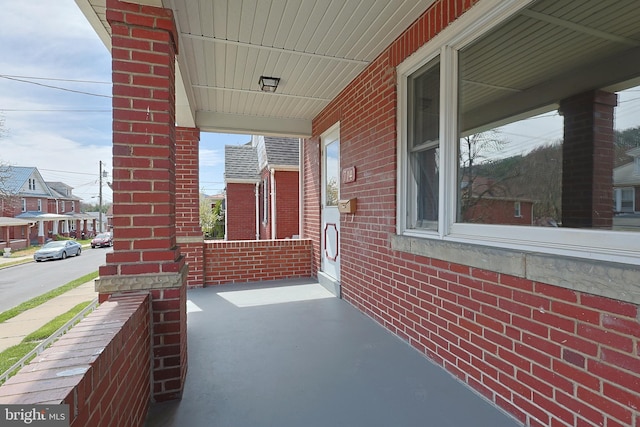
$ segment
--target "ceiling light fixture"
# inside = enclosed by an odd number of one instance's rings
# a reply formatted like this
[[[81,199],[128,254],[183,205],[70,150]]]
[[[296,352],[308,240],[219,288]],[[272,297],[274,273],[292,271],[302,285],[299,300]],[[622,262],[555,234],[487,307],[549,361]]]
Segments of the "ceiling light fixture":
[[[260,75],[259,81],[260,89],[265,92],[275,92],[279,83],[280,79],[280,78],[261,76]]]

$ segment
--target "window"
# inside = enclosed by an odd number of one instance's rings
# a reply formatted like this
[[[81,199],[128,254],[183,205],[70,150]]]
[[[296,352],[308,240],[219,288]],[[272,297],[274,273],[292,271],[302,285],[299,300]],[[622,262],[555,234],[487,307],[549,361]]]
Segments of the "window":
[[[528,1],[506,0],[488,5],[481,2],[398,66],[398,234],[520,249],[625,262],[638,263],[637,235],[619,227],[610,202],[614,200],[620,211],[633,212],[635,201],[634,189],[615,191],[620,158],[631,175],[639,160],[620,157],[617,153],[636,149],[640,140],[640,117],[632,112],[640,106],[633,78],[640,77],[640,71],[622,58],[633,53],[631,48],[601,36],[605,30],[613,33],[640,17],[640,11],[631,4],[595,7],[588,13],[569,0],[548,0]],[[604,118],[597,126],[579,121],[582,116]],[[577,140],[585,131],[589,140]]]
[[[60,206],[60,213],[64,213],[65,211],[65,201],[61,201]]]
[[[71,211],[74,212],[75,212],[75,203],[73,200],[71,203]]]
[[[412,228],[437,230],[438,224],[439,198],[439,164],[440,70],[439,61],[437,57],[409,76],[407,84],[409,101],[407,157],[409,167],[407,209],[407,227]]]
[[[42,201],[43,200],[39,199],[37,201],[37,207],[39,212],[43,211],[42,210]]]
[[[22,204],[22,208],[21,210],[22,212],[26,212],[27,210],[27,206],[26,199],[22,198],[24,199],[21,199]]]
[[[615,189],[614,196],[614,211],[618,213],[633,213],[635,210],[635,189],[631,187],[632,188],[619,188]]]

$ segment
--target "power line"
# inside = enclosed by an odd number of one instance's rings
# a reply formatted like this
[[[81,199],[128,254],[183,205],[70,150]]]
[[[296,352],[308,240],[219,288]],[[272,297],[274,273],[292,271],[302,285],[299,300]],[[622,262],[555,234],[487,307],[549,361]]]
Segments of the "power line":
[[[76,172],[66,171],[56,170],[48,169],[44,169],[38,168],[40,171],[55,172],[67,174],[71,174],[86,175],[93,176],[97,174],[91,173]]]
[[[75,110],[53,109],[8,109],[0,108],[0,111],[5,112],[64,112],[87,113],[92,113],[97,112],[101,113],[106,112],[110,112],[113,110]]]
[[[112,98],[112,96],[110,95],[97,94],[88,92],[75,90],[61,87],[34,82],[27,80],[15,78],[4,75],[0,75],[0,78],[2,78],[14,81],[31,84],[48,88],[60,90],[75,93],[87,95],[92,96],[108,98]]]
[[[51,81],[59,81],[79,83],[105,84],[112,84],[112,82],[102,81],[81,80],[75,79],[50,78],[44,77],[24,76],[16,75],[2,75],[2,77],[18,79],[46,80]]]

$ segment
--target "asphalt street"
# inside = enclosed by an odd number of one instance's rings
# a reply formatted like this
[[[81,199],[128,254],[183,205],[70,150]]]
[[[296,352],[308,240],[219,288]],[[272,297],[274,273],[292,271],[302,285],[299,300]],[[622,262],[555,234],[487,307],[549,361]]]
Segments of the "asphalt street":
[[[64,260],[49,261],[36,263],[35,261],[6,268],[0,269],[0,312],[7,310],[24,302],[92,272],[97,271],[99,266],[106,264],[106,253],[112,251],[112,248],[93,249],[85,247],[79,257],[70,257]]]

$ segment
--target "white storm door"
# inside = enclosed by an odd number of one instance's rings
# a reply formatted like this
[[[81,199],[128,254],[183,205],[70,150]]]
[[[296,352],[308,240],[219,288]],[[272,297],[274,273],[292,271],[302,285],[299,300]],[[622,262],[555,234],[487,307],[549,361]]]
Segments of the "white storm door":
[[[339,127],[330,131],[326,136],[322,138],[323,179],[322,186],[322,228],[321,232],[322,248],[322,271],[339,283],[340,279],[340,215],[338,209],[338,202],[340,195],[340,152]]]

